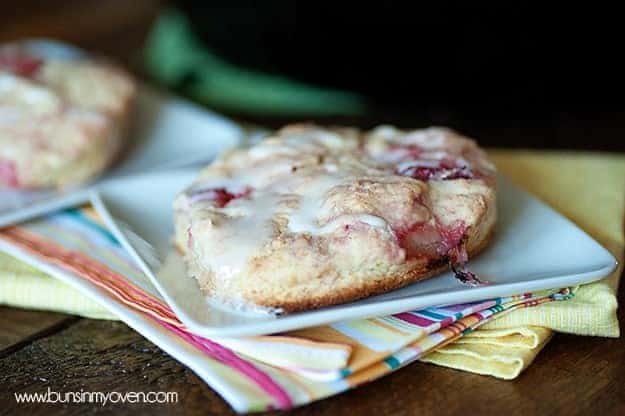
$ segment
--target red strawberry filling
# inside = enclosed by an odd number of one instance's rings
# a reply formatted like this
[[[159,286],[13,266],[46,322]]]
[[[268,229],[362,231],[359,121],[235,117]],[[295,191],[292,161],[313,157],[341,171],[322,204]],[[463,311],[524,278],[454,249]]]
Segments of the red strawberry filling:
[[[18,188],[19,184],[17,172],[16,167],[14,162],[10,161],[4,161],[0,160],[0,185],[6,186],[10,188]]]
[[[5,70],[21,76],[28,77],[33,76],[43,63],[41,59],[25,55],[12,53],[0,53],[0,70]]]
[[[409,259],[421,257],[436,258],[442,256],[447,256],[453,262],[466,262],[467,259],[466,252],[463,247],[462,240],[466,231],[466,226],[462,223],[449,227],[444,227],[439,224],[434,225],[429,223],[418,223],[409,228],[395,231],[400,245],[406,252],[406,258]]]
[[[473,172],[465,160],[441,150],[433,150],[427,151],[416,145],[389,144],[386,155],[379,159],[395,165],[394,169],[396,174],[410,177],[424,181],[437,180],[470,179],[474,177]]]
[[[452,259],[454,263],[464,263],[469,260],[463,242],[466,231],[466,226],[464,223],[460,223],[451,227],[447,227],[439,226],[437,227],[441,236],[441,243],[439,247],[439,253],[448,255]]]
[[[407,176],[424,181],[435,180],[472,179],[474,175],[469,167],[465,165],[460,165],[455,162],[444,159],[439,161],[421,160],[415,160],[414,163],[403,163],[396,169],[396,173],[403,176]]]
[[[227,189],[223,187],[216,188],[203,188],[192,192],[190,196],[190,202],[194,203],[201,200],[208,200],[213,201],[218,208],[222,208],[228,205],[233,200],[245,197],[251,193],[252,189],[248,187],[235,191]]]
[[[449,227],[445,227],[439,224],[434,225],[427,223],[421,223],[413,226],[408,229],[395,231],[400,245],[406,252],[406,259],[422,258],[431,259],[431,268],[439,267],[448,263],[457,279],[463,284],[474,286],[488,284],[488,281],[480,281],[476,275],[465,268],[468,258],[464,240],[467,226],[462,222]]]
[[[441,239],[440,233],[434,226],[428,223],[418,223],[406,229],[396,230],[396,234],[399,244],[406,252],[406,259],[412,259],[422,257],[426,257],[431,258],[438,257],[439,253],[438,249]]]

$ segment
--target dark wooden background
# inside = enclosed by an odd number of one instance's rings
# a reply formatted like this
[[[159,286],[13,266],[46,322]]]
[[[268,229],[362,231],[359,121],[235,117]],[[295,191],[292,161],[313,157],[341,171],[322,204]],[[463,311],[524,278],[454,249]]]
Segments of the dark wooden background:
[[[58,313],[30,311],[0,306],[0,415],[28,414],[35,415],[98,413],[118,415],[129,414],[233,414],[228,405],[190,371],[122,323],[83,319]],[[474,414],[586,414],[625,415],[625,340],[570,336],[558,334],[523,375],[515,381],[504,381],[419,363],[413,364],[382,379],[341,395],[290,412],[305,415],[396,415],[431,414],[437,415]],[[146,32],[162,4],[158,1],[95,0],[42,2],[25,0],[4,2],[0,20],[0,42],[26,37],[41,36],[53,37],[71,42],[85,48],[113,56],[137,69],[136,55],[144,40]],[[541,123],[522,123],[517,120],[493,120],[489,123],[473,123],[448,115],[397,115],[391,108],[380,108],[361,118],[341,121],[367,126],[379,120],[404,124],[414,120],[416,125],[431,122],[450,124],[465,130],[487,144],[502,147],[549,147],[625,151],[625,121],[622,113],[613,112],[591,119],[577,119],[567,116]],[[177,391],[180,403],[169,405],[136,404],[99,406],[81,405],[17,405],[13,395],[17,392],[44,392],[48,387],[56,391]],[[290,119],[266,119],[245,119],[274,127]],[[624,301],[621,289],[618,301]],[[619,316],[622,321],[625,317],[621,309]]]

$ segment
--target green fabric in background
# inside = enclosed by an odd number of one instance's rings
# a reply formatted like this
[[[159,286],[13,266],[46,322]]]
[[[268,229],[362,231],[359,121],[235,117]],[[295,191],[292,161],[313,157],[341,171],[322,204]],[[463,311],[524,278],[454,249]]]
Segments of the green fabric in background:
[[[285,77],[271,75],[239,67],[224,60],[215,54],[195,36],[186,17],[177,11],[170,10],[159,17],[149,36],[144,53],[144,64],[148,75],[158,82],[173,88],[178,88],[181,92],[210,107],[231,112],[264,115],[297,116],[357,115],[363,113],[366,107],[364,97],[350,92],[322,88],[291,80]]]

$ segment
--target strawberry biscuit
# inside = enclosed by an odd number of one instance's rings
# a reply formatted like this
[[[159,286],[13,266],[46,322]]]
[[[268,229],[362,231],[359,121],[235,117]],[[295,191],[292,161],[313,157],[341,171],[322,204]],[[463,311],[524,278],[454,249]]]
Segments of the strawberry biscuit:
[[[193,184],[179,195],[175,202],[176,245],[185,257],[189,273],[196,278],[205,294],[234,306],[263,307],[291,312],[343,303],[395,289],[453,268],[462,274],[462,264],[488,244],[496,219],[494,167],[473,141],[443,127],[405,132],[385,125],[366,133],[350,128],[325,128],[309,125],[295,125],[284,128],[255,146],[236,149],[222,156],[204,170]]]
[[[136,89],[134,82],[126,73],[107,64],[88,60],[44,60],[31,55],[17,44],[0,48],[0,187],[33,189],[70,186],[81,183],[101,173],[112,161],[120,147],[135,97]]]

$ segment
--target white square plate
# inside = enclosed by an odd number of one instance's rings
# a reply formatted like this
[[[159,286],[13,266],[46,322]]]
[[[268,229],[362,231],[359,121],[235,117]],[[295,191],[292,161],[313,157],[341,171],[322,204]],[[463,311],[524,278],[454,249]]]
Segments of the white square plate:
[[[121,242],[131,253],[178,316],[193,332],[208,337],[252,335],[274,333],[351,319],[379,316],[438,305],[463,303],[538,290],[571,286],[600,279],[614,270],[616,262],[613,256],[579,228],[543,203],[504,179],[499,179],[498,203],[499,215],[496,233],[489,247],[469,263],[469,268],[483,280],[488,280],[491,284],[478,287],[466,287],[449,273],[381,295],[346,304],[311,311],[279,316],[238,314],[210,303],[202,295],[195,280],[187,276],[180,258],[172,249],[173,221],[172,202],[177,193],[193,181],[198,169],[186,169],[165,173],[155,173],[123,178],[103,184],[94,199],[96,206]],[[151,245],[160,259],[166,259],[165,266],[153,271],[148,264],[155,264],[149,259],[153,254],[140,247],[128,229],[140,236]]]
[[[62,191],[54,190],[31,192],[11,190],[0,190],[0,227],[35,217],[61,208],[83,203],[88,201],[89,189],[108,179],[136,173],[183,166],[201,162],[208,162],[220,151],[240,143],[245,133],[234,123],[225,118],[204,109],[187,101],[159,91],[144,84],[139,84],[136,111],[133,125],[120,161],[96,183],[73,189]],[[52,56],[70,60],[85,53],[80,50],[64,44],[50,41],[32,41],[27,44],[36,53],[42,56]]]

